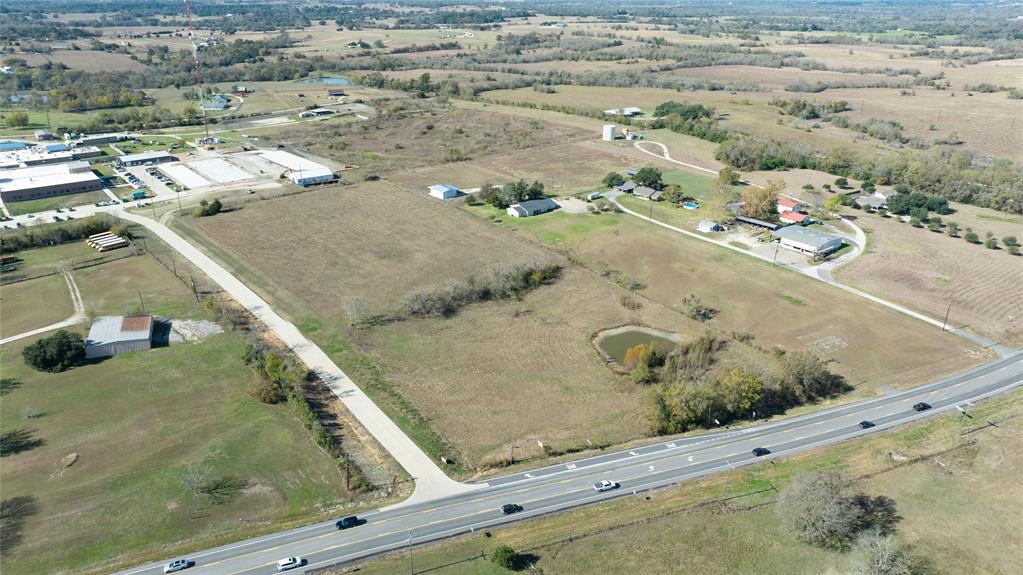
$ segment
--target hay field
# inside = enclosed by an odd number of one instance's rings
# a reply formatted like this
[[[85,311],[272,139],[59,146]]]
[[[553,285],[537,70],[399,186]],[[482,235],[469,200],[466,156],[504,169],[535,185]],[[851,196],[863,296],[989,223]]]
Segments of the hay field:
[[[824,284],[746,256],[663,230],[624,214],[595,216],[584,214],[573,218],[621,218],[617,225],[583,237],[562,234],[551,242],[541,218],[522,231],[542,243],[549,243],[574,256],[593,269],[611,268],[625,272],[646,286],[638,293],[666,307],[676,306],[680,298],[691,292],[720,313],[706,325],[727,333],[733,330],[754,335],[754,343],[765,348],[780,347],[787,350],[813,350],[837,362],[833,369],[851,378],[859,393],[871,394],[883,386],[905,388],[983,362],[990,354],[965,341]],[[502,225],[518,227],[517,221]]]
[[[1010,256],[1003,250],[990,250],[981,245],[971,245],[961,238],[952,238],[872,214],[859,215],[857,222],[868,234],[868,251],[834,273],[838,279],[872,293],[897,301],[935,317],[943,317],[949,304],[952,303],[949,324],[963,326],[1001,342],[1018,345],[1023,344],[1023,292],[1020,287],[1023,276],[1023,258]],[[955,221],[964,228],[970,226],[983,239],[985,231],[993,231],[998,238],[1008,232],[1023,238],[1023,224],[1005,221],[977,219],[977,215],[995,215],[993,211],[974,208],[975,214],[964,212],[942,217],[944,221]]]

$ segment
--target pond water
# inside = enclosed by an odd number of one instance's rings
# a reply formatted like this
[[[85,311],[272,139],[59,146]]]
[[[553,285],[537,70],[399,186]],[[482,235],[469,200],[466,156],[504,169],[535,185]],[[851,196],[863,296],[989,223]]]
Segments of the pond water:
[[[350,83],[349,79],[342,77],[311,77],[300,80],[301,83],[312,84],[346,85]]]
[[[666,353],[674,348],[679,339],[677,335],[648,328],[632,327],[627,327],[608,331],[597,339],[596,344],[598,348],[621,366],[628,349],[640,344],[648,345],[652,343],[659,351]]]

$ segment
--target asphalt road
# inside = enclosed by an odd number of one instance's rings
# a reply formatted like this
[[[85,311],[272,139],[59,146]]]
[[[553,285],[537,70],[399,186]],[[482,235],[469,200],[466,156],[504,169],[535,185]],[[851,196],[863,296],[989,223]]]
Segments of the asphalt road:
[[[569,463],[553,465],[488,480],[486,486],[471,492],[420,503],[366,513],[364,525],[339,532],[332,522],[309,525],[196,553],[186,557],[196,563],[186,574],[259,574],[275,572],[276,560],[289,556],[300,556],[308,562],[297,572],[360,559],[413,544],[423,543],[617,497],[626,497],[698,477],[877,432],[918,419],[952,411],[959,406],[1023,385],[1023,351],[974,369],[917,388],[774,422],[670,440],[628,450],[610,452]],[[622,484],[617,490],[597,494],[591,484],[601,479],[611,479]],[[153,564],[122,571],[120,575],[160,574],[162,565]],[[523,511],[505,517],[499,508],[508,502],[523,506]],[[916,413],[911,406],[920,401],[932,404],[932,409]],[[756,446],[772,450],[769,456],[754,457],[751,452]],[[877,425],[864,431],[857,424],[865,419]]]

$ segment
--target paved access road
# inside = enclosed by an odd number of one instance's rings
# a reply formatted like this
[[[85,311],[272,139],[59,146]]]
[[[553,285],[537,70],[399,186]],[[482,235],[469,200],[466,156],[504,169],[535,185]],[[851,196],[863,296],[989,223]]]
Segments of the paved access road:
[[[435,500],[366,513],[366,524],[339,532],[331,522],[307,526],[196,553],[186,558],[196,562],[188,574],[266,574],[275,572],[275,561],[288,556],[300,556],[309,562],[299,572],[345,561],[352,561],[408,546],[411,540],[416,544],[488,528],[493,526],[616,497],[627,497],[660,487],[883,430],[924,417],[955,412],[955,408],[1023,384],[1023,351],[979,367],[917,388],[775,422],[671,440],[629,450],[615,451],[573,462],[549,466],[492,479],[475,490]],[[607,478],[622,484],[617,490],[597,494],[591,483]],[[154,564],[123,571],[118,575],[148,575],[161,572],[161,566]],[[521,512],[505,517],[499,508],[508,502],[523,506]],[[750,452],[758,446],[772,450],[770,455],[757,458]],[[914,412],[913,405],[922,401],[934,406],[925,412]],[[864,430],[857,425],[866,419],[877,426]]]

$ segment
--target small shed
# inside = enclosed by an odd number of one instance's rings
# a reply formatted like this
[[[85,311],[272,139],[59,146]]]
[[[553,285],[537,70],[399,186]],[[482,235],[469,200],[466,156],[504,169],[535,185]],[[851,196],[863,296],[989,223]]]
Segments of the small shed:
[[[629,180],[620,185],[615,187],[620,191],[627,193],[631,193],[637,188],[637,184],[633,181]]]
[[[440,199],[449,199],[458,197],[460,190],[455,186],[448,184],[436,184],[429,186],[429,196]]]
[[[506,211],[511,217],[526,217],[533,216],[553,211],[559,208],[558,204],[547,197],[542,199],[528,200],[508,207]]]
[[[800,204],[792,200],[785,198],[778,198],[776,204],[776,208],[778,213],[783,213],[789,211],[793,211],[798,212],[800,209]]]
[[[152,347],[153,319],[151,315],[129,315],[127,316],[102,316],[95,319],[91,325],[86,342],[86,358],[108,357],[122,353],[147,350]]]
[[[719,224],[711,220],[703,220],[699,222],[697,227],[697,231],[707,233],[722,231],[723,227]]]
[[[36,130],[34,134],[37,141],[43,141],[54,140],[57,138],[48,130]]]

